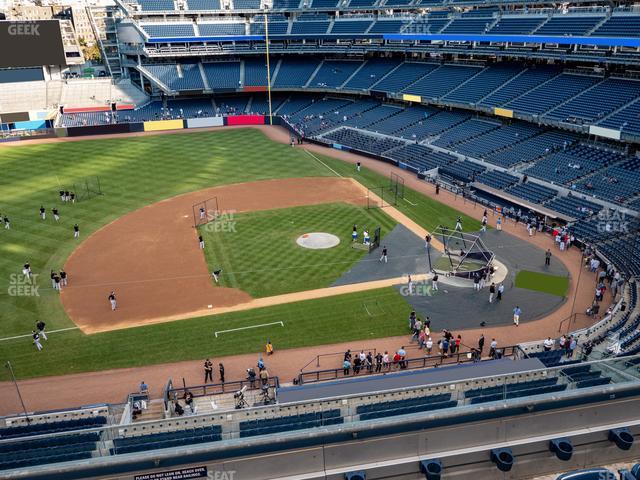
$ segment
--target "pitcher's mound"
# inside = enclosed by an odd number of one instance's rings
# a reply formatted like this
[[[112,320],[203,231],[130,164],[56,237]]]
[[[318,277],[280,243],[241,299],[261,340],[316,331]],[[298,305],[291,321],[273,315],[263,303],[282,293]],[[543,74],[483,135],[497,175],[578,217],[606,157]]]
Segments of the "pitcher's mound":
[[[326,249],[334,247],[340,243],[340,239],[333,234],[321,232],[305,233],[296,239],[296,243],[302,247],[312,249]]]

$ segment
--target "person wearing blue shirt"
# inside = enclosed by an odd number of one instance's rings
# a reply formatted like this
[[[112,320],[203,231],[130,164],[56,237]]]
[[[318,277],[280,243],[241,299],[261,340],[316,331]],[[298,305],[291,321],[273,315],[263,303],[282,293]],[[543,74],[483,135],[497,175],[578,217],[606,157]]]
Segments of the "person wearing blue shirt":
[[[513,321],[514,325],[519,326],[519,319],[521,314],[521,310],[519,306],[516,306],[513,311]]]

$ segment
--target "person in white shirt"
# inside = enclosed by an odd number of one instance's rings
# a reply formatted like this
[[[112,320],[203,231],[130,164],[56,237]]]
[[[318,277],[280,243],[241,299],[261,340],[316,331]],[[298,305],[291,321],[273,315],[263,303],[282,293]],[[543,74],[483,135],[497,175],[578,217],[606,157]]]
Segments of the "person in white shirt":
[[[546,338],[543,343],[544,349],[546,351],[550,351],[552,348],[554,344],[554,342],[551,338],[551,337]]]

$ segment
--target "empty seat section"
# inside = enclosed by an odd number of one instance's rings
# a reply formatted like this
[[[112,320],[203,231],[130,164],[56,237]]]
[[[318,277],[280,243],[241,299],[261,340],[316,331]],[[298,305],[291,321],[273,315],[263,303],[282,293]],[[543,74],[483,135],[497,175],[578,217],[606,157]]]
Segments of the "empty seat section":
[[[304,60],[282,59],[276,78],[272,80],[274,88],[302,88],[308,81],[311,76],[318,66],[318,61],[314,59]]]
[[[398,66],[398,61],[382,59],[374,59],[366,61],[364,65],[344,86],[345,89],[356,90],[367,90],[391,71]]]
[[[562,74],[547,83],[532,90],[518,98],[506,104],[505,107],[520,113],[529,114],[541,114],[545,112],[596,84],[601,80],[595,77],[566,74]]]
[[[409,87],[404,89],[402,92],[430,98],[439,98],[460,85],[473,76],[480,72],[482,69],[478,67],[474,67],[457,65],[443,65]]]
[[[204,72],[210,88],[215,89],[234,89],[240,87],[240,62],[218,62],[214,63],[203,63]]]
[[[379,82],[371,87],[372,90],[393,93],[399,92],[409,85],[428,74],[437,68],[438,64],[412,63],[403,63],[397,68]]]
[[[361,65],[362,67],[362,62],[356,61],[335,61],[325,60],[320,68],[311,80],[308,87],[326,87],[339,88]]]

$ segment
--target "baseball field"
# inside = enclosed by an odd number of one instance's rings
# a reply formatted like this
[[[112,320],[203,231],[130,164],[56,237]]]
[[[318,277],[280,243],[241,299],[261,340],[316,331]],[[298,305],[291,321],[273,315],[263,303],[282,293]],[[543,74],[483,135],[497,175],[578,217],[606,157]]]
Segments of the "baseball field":
[[[49,281],[49,271],[66,268],[70,283],[63,295],[76,295],[107,322],[111,313],[106,297],[113,286],[121,297],[134,290],[134,279],[149,283],[136,263],[117,257],[78,256],[89,242],[125,218],[138,222],[134,228],[149,234],[142,242],[126,229],[107,238],[124,253],[148,250],[171,234],[172,225],[146,211],[174,197],[216,187],[277,179],[351,177],[365,187],[388,185],[389,179],[367,169],[356,173],[352,165],[328,157],[318,156],[269,140],[257,129],[146,136],[6,147],[0,149],[0,213],[11,219],[11,229],[0,231],[0,310],[1,322],[0,361],[10,360],[19,378],[127,367],[260,351],[268,335],[279,349],[403,334],[406,330],[405,316],[410,307],[392,287],[183,320],[87,334],[80,330]],[[238,211],[236,219],[240,233],[217,238],[215,232],[205,232],[207,246],[201,255],[204,270],[220,265],[224,269],[220,288],[233,288],[252,298],[327,286],[361,257],[346,246],[352,223],[380,225],[385,232],[396,224],[382,209],[366,209],[364,205],[344,203],[339,199],[319,205],[293,204],[282,210]],[[459,212],[408,189],[395,208],[428,231],[440,224],[452,226]],[[344,248],[328,250],[316,257],[293,246],[296,235],[315,230],[328,231],[340,237]],[[179,268],[182,251],[150,260],[163,276],[153,279],[172,291],[183,282]],[[59,202],[58,190],[98,176],[102,194],[71,204]],[[29,335],[37,319],[45,321],[50,334],[42,352],[37,352]],[[105,262],[123,267],[110,273],[109,284],[93,285],[83,277],[102,269]],[[284,324],[215,337],[213,332],[276,322]],[[27,261],[36,277],[27,286],[20,271]],[[86,260],[76,276],[69,256]],[[479,228],[478,222],[464,216],[465,229]],[[73,224],[80,226],[80,239],[73,239]],[[41,205],[48,211],[45,221],[38,216]],[[51,208],[59,209],[60,221],[53,220]],[[97,300],[88,293],[94,290],[102,292]],[[0,379],[7,379],[7,372],[0,368]],[[375,317],[366,313],[376,306]]]

